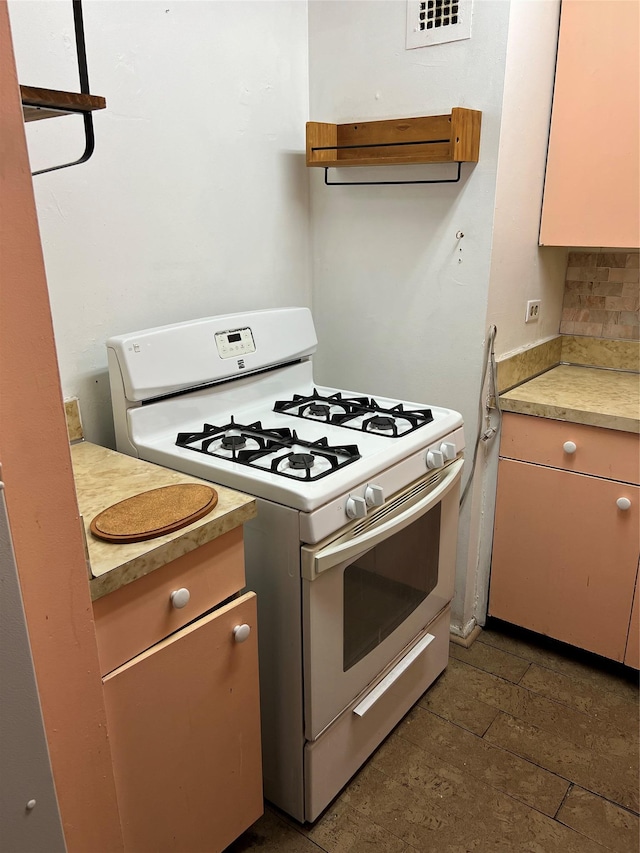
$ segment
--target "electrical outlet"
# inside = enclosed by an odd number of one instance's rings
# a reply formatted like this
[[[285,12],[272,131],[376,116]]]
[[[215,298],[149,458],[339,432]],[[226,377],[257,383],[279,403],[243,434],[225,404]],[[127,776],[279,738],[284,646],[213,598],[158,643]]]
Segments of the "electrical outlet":
[[[526,308],[525,323],[529,323],[536,322],[539,320],[541,304],[541,300],[528,300]]]

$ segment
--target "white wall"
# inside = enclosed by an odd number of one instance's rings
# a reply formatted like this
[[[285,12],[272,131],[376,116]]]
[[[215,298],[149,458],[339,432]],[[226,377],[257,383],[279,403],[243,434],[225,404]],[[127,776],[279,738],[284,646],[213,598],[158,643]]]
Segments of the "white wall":
[[[487,323],[496,325],[495,355],[497,359],[506,354],[521,351],[558,335],[562,308],[567,255],[566,248],[538,247],[538,237],[554,79],[560,5],[560,0],[514,0],[511,4],[497,178],[497,184],[487,317]],[[478,466],[474,486],[467,571],[469,604],[477,620],[483,625],[487,608],[497,473],[498,441],[480,446]],[[525,324],[526,303],[531,299],[541,299],[541,314],[538,322]]]
[[[564,251],[536,247],[554,64],[558,0],[475,0],[472,39],[405,51],[405,0],[310,0],[294,0],[125,2],[86,0],[85,18],[91,90],[107,97],[108,109],[96,115],[97,151],[90,163],[34,179],[64,392],[80,397],[87,438],[108,445],[113,443],[104,341],[110,334],[203,315],[259,307],[312,303],[320,344],[315,367],[320,383],[457,408],[464,415],[470,461],[477,425],[484,345],[490,322],[498,324],[497,354],[520,349],[558,333],[562,294]],[[324,187],[321,171],[304,167],[304,122],[308,119],[333,122],[447,113],[454,105],[483,110],[480,162],[464,166],[460,184],[384,187]],[[70,3],[11,1],[10,6],[20,76],[25,84],[76,88]],[[463,508],[454,607],[454,629],[463,633],[485,612],[496,465],[482,447],[472,493]],[[67,118],[28,126],[34,168],[79,153],[79,129]],[[449,166],[385,169],[387,179],[448,176]],[[543,298],[541,322],[524,326],[524,304],[528,298]],[[381,179],[380,169],[357,169],[358,176]],[[351,180],[355,170],[342,170],[340,177]]]
[[[538,236],[555,68],[560,0],[514,0],[511,10],[497,180],[494,237],[492,251],[488,311],[488,321],[497,325],[496,352],[497,357],[527,348],[557,335],[561,316],[567,255],[567,249],[538,247]],[[541,313],[539,322],[524,324],[526,304],[529,299],[541,299]]]
[[[107,98],[107,110],[95,114],[96,152],[88,163],[34,178],[64,395],[79,395],[86,435],[93,442],[114,445],[104,343],[110,335],[159,324],[230,311],[290,304],[310,305],[308,229],[308,182],[304,159],[304,126],[308,113],[307,11],[305,0],[188,2],[184,0],[129,2],[87,0],[84,13],[91,91]],[[78,90],[71,2],[13,2],[9,3],[19,76],[22,84]],[[33,169],[73,159],[83,151],[82,120],[66,117],[27,125]]]
[[[475,167],[464,166],[461,185],[325,188],[320,170],[312,176],[313,308],[321,342],[331,339],[331,347],[321,347],[316,363],[321,380],[359,390],[445,405],[462,411],[466,425],[468,478],[477,426],[484,345],[490,323],[498,324],[497,354],[525,348],[558,333],[565,263],[564,250],[538,249],[538,231],[555,60],[558,0],[475,0],[471,40],[405,51],[405,3],[399,0],[330,3],[313,0],[310,4],[310,112],[313,120],[335,122],[434,114],[449,111],[455,105],[483,110],[480,161]],[[452,629],[465,635],[476,621],[484,622],[490,558],[497,443],[480,446],[474,485],[462,511]],[[385,170],[385,179],[436,177],[433,166]],[[525,302],[531,298],[542,298],[542,317],[538,324],[524,325]],[[382,178],[381,169],[333,171],[333,179]]]
[[[324,187],[321,169],[312,175],[313,308],[320,341],[332,341],[320,349],[316,363],[319,380],[357,390],[447,406],[463,412],[469,449],[476,429],[489,285],[498,149],[509,13],[509,3],[489,0],[474,3],[473,32],[469,40],[405,51],[405,3],[400,0],[365,0],[361,2],[312,2],[310,6],[310,111],[312,120],[338,122],[447,113],[455,106],[469,107],[483,112],[480,160],[476,166],[464,165],[461,184],[384,187]],[[472,618],[465,603],[469,521],[467,504],[462,519],[453,621],[458,631]],[[421,175],[428,179],[446,174],[450,167],[424,166],[383,170],[338,170],[343,181],[367,175],[379,180]]]

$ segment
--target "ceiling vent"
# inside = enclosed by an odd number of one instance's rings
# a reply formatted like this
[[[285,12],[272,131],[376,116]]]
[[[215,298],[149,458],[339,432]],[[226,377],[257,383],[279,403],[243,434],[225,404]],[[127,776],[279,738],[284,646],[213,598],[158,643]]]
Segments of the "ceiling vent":
[[[406,48],[410,49],[470,38],[471,34],[472,0],[407,0],[407,25]]]

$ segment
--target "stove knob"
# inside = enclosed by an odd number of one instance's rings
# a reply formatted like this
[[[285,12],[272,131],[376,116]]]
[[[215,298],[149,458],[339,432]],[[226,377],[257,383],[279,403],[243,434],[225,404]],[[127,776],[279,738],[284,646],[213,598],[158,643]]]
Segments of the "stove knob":
[[[443,442],[440,446],[440,450],[443,455],[445,460],[450,461],[454,460],[457,454],[456,449],[455,443],[451,442]]]
[[[350,495],[346,502],[346,513],[348,517],[353,519],[358,518],[364,518],[367,513],[367,505],[364,497],[354,495]]]
[[[374,484],[366,485],[365,494],[365,501],[367,505],[371,507],[376,506],[382,506],[384,502],[384,496],[383,489],[381,486]]]
[[[444,456],[442,452],[438,450],[428,451],[426,458],[426,465],[428,469],[434,469],[442,467],[444,464],[445,460]]]

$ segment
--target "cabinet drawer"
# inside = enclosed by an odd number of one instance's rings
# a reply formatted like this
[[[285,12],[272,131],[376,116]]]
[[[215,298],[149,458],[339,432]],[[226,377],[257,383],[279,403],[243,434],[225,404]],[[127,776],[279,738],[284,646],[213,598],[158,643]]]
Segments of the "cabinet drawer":
[[[215,606],[243,588],[245,584],[242,527],[239,527],[94,602],[93,607],[101,672],[103,676]],[[180,609],[172,604],[171,593],[182,588],[188,589],[190,594],[189,602]]]
[[[518,414],[504,413],[499,456],[503,457],[634,484],[640,484],[640,439],[636,434]],[[574,444],[576,449],[569,453]]]

